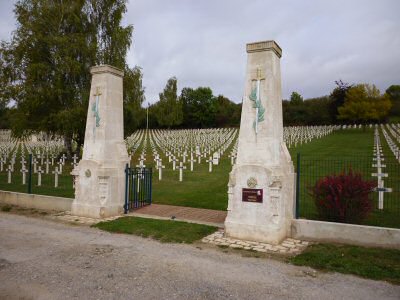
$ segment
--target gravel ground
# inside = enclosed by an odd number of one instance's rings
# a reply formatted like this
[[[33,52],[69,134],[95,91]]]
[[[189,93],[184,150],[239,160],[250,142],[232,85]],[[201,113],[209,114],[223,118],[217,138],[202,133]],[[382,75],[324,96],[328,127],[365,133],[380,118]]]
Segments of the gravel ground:
[[[342,274],[315,272],[308,268],[293,266],[276,260],[264,258],[244,257],[238,253],[227,253],[207,245],[162,244],[155,241],[134,236],[113,234],[83,226],[76,226],[35,218],[0,212],[0,299],[364,299],[400,299],[400,287],[383,282],[368,280]]]

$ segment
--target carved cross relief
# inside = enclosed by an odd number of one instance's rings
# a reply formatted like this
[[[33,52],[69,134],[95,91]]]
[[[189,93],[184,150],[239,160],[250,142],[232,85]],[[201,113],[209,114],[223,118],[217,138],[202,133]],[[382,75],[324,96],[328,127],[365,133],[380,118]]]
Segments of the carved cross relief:
[[[266,83],[265,82],[265,76],[260,68],[257,68],[255,78],[251,79],[251,88],[252,90],[249,99],[254,102],[253,106],[255,109],[255,122],[254,120],[253,125],[256,135],[258,132],[258,123],[264,121],[264,117],[265,109],[262,105],[261,100],[261,85]]]
[[[99,105],[99,97],[102,95],[99,87],[96,87],[96,92],[94,95],[95,97],[95,101],[92,105],[92,110],[94,119],[93,132],[93,138],[95,141],[95,135],[96,127],[99,127],[100,125]]]

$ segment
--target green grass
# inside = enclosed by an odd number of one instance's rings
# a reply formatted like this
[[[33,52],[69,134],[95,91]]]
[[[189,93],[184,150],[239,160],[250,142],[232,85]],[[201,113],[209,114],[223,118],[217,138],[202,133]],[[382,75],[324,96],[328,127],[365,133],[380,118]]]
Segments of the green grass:
[[[155,239],[165,243],[185,243],[190,244],[216,231],[217,227],[177,221],[161,220],[133,217],[123,217],[112,221],[98,223],[92,226],[102,230],[117,233],[131,234]]]
[[[183,181],[179,183],[179,171],[173,171],[172,166],[168,163],[168,159],[163,159],[163,164],[166,165],[166,169],[163,169],[163,177],[161,181],[158,180],[158,171],[154,169],[153,180],[153,202],[159,204],[163,204],[222,210],[226,210],[227,206],[227,186],[230,172],[232,168],[229,158],[225,156],[220,162],[219,166],[213,166],[212,173],[209,172],[208,165],[203,159],[200,165],[195,162],[193,172],[190,171],[190,163],[186,163],[187,168],[183,174]]]
[[[372,168],[373,160],[374,130],[368,129],[364,131],[359,129],[349,129],[345,130],[340,130],[331,135],[300,146],[295,149],[291,149],[291,153],[296,165],[297,159],[296,152],[301,153],[300,175],[300,217],[302,218],[319,220],[319,217],[314,202],[309,192],[309,188],[313,186],[319,178],[346,170],[350,168],[362,174],[365,180],[371,180],[376,182],[376,177],[372,177],[370,173],[376,173],[376,168]],[[385,157],[385,163],[387,166],[382,172],[389,173],[389,177],[385,179],[385,186],[393,188],[393,192],[384,194],[384,210],[378,210],[378,193],[374,192],[371,196],[374,205],[374,209],[366,219],[360,223],[365,225],[400,228],[400,195],[399,191],[400,185],[400,166],[388,148],[383,136],[381,136],[381,142]]]
[[[32,174],[32,193],[35,194],[55,196],[59,197],[74,198],[74,190],[72,186],[72,177],[70,173],[72,169],[68,160],[63,168],[63,174],[58,176],[58,187],[55,189],[54,184],[55,179],[54,174],[51,173],[55,168],[50,166],[49,174],[42,173],[42,181],[41,186],[38,186],[38,174]],[[26,183],[24,186],[22,183],[22,174],[20,171],[21,167],[20,160],[19,155],[14,167],[14,171],[12,174],[12,184],[7,183],[8,177],[8,173],[4,170],[0,174],[0,190],[4,190],[8,191],[26,193],[28,192],[28,174],[26,174]],[[28,166],[26,163],[26,169]]]
[[[290,259],[290,262],[296,265],[309,266],[321,270],[338,272],[348,274],[352,274],[371,279],[378,280],[385,280],[396,284],[400,284],[400,250],[375,248],[367,248],[355,246],[324,244],[310,245],[303,253]]]

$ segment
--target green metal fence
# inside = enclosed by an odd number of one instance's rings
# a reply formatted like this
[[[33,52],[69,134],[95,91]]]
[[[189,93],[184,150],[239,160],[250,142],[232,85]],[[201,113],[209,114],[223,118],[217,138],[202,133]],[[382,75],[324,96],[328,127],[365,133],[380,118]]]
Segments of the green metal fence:
[[[311,157],[298,154],[296,168],[297,175],[296,198],[296,217],[306,219],[328,221],[341,222],[384,227],[400,228],[400,163],[393,158],[387,159],[383,158],[379,165],[376,160],[376,156],[364,156],[344,157],[336,159],[321,157]],[[375,185],[368,195],[372,208],[365,218],[358,220],[352,220],[351,215],[360,214],[360,211],[363,207],[358,206],[356,202],[350,200],[350,196],[337,197],[330,198],[331,207],[330,214],[324,214],[320,204],[313,193],[313,189],[318,181],[331,175],[344,173],[348,173],[351,168],[353,173],[360,174],[363,181],[372,181]],[[333,191],[335,188],[332,183],[331,189],[333,194],[337,196]],[[355,187],[353,185],[352,196],[359,191],[353,191]],[[329,196],[323,200],[319,199],[319,201],[327,201]],[[378,185],[378,178],[380,181]]]

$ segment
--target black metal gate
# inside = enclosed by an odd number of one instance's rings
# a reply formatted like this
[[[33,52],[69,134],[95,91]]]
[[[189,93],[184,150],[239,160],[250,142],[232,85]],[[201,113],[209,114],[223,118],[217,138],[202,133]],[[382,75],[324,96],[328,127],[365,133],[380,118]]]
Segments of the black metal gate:
[[[128,214],[128,211],[137,209],[147,205],[150,205],[152,201],[152,168],[131,168],[126,164],[125,172],[126,176],[125,197],[124,212]]]

